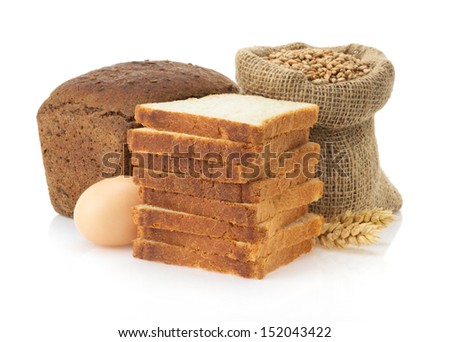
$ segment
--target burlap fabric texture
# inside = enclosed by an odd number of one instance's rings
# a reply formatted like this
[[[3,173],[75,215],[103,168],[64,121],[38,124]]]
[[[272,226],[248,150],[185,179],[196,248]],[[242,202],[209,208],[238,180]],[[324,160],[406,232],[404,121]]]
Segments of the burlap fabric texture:
[[[300,42],[276,47],[255,47],[238,50],[236,57],[236,79],[243,93],[259,95],[271,98],[319,104],[319,121],[311,131],[311,140],[321,144],[321,158],[318,168],[318,175],[324,182],[325,186],[323,198],[311,206],[311,210],[324,216],[329,219],[348,210],[354,212],[377,207],[397,211],[403,205],[401,195],[390,182],[380,167],[377,144],[374,129],[374,114],[383,107],[391,95],[394,79],[394,68],[390,61],[377,49],[356,44],[327,48],[352,55],[370,63],[372,70],[366,75],[351,81],[322,85],[317,85],[307,80],[305,74],[260,58],[280,49],[298,49],[313,47]]]

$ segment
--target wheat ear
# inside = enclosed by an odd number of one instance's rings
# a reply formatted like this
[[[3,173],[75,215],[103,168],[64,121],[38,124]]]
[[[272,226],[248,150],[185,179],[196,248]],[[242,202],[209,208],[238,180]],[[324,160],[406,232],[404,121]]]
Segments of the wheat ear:
[[[322,232],[317,238],[317,242],[326,247],[331,248],[343,248],[349,245],[356,245],[356,246],[373,244],[379,240],[377,233],[383,228],[393,221],[395,217],[391,210],[384,210],[381,208],[375,208],[371,210],[365,210],[358,212],[352,212],[348,211],[335,217],[324,224]]]

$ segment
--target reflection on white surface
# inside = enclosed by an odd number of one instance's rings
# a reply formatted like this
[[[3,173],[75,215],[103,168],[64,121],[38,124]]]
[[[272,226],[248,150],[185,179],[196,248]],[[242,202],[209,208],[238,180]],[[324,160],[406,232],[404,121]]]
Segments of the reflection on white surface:
[[[84,239],[75,227],[73,219],[68,218],[57,214],[52,220],[49,227],[48,238],[55,248],[65,249],[65,253],[71,253],[75,256],[87,253],[95,258],[101,258],[105,255],[126,255],[123,257],[128,258],[128,251],[131,255],[131,246],[115,248],[97,246]],[[351,246],[344,249],[328,249],[317,244],[309,255],[314,255],[315,258],[332,263],[337,263],[351,255],[355,256],[359,256],[361,263],[369,258],[373,261],[377,260],[381,261],[395,237],[401,226],[402,222],[402,216],[400,211],[396,215],[396,220],[379,233],[380,239],[376,244],[368,246]],[[266,278],[283,278],[287,276],[292,272],[291,269],[297,264],[301,267],[308,267],[309,262],[315,264],[312,260],[307,263],[308,255],[301,257],[293,263],[269,274]],[[171,269],[176,270],[181,268],[173,265],[173,267],[167,267],[169,274]],[[358,258],[352,258],[352,264],[358,264]],[[197,270],[186,268],[191,272],[197,273]],[[205,273],[201,269],[200,274]],[[219,278],[225,276],[219,274]]]
[[[379,243],[375,245],[342,249],[328,249],[318,246],[310,253],[271,273],[263,280],[255,280],[190,268],[145,261],[133,258],[131,246],[118,248],[100,247],[85,240],[77,231],[72,220],[58,215],[51,221],[48,236],[50,254],[58,257],[50,259],[54,270],[58,270],[60,287],[76,288],[78,293],[96,301],[98,305],[109,305],[112,296],[126,308],[134,301],[141,301],[142,307],[137,307],[132,315],[147,315],[148,319],[169,322],[174,320],[210,322],[235,317],[244,320],[264,321],[267,317],[266,308],[270,307],[280,321],[305,320],[346,320],[359,319],[364,307],[378,298],[387,288],[388,284],[381,282],[381,275],[389,272],[384,256],[400,228],[403,219],[399,213],[397,220],[381,232]],[[301,303],[309,309],[303,312],[290,307],[291,303]],[[158,311],[153,313],[146,306],[158,307]],[[369,297],[367,292],[371,287],[373,292]],[[327,301],[328,306],[316,305]],[[199,309],[192,314],[193,306]],[[373,291],[374,286],[379,292]]]
[[[66,263],[70,262],[74,268],[78,264],[88,265],[95,268],[99,265],[106,267],[111,264],[116,267],[130,260],[131,254],[131,246],[117,247],[105,247],[96,245],[85,239],[76,228],[73,219],[65,217],[61,215],[56,215],[52,220],[49,227],[48,238],[51,247],[58,252],[58,260],[65,260]]]
[[[79,234],[75,226],[73,219],[60,215],[56,215],[51,221],[49,227],[49,231],[48,235],[50,239],[58,240],[60,242],[68,241],[72,241],[79,238]]]
[[[68,244],[72,246],[74,245],[81,244],[85,245],[86,242],[76,228],[73,219],[61,215],[57,215],[50,221],[48,236],[50,241],[56,242],[59,244]],[[344,253],[369,254],[384,255],[394,239],[402,224],[402,214],[401,211],[395,214],[396,218],[394,222],[384,229],[379,232],[380,239],[378,243],[370,246],[354,247],[343,249],[336,249],[331,251],[340,251]]]

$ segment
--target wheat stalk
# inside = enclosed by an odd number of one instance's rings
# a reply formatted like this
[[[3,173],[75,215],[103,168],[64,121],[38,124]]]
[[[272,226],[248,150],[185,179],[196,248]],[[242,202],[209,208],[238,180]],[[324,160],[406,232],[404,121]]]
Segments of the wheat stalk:
[[[395,217],[391,210],[384,210],[381,208],[375,208],[371,210],[365,210],[358,212],[352,212],[348,211],[335,217],[324,224],[321,234],[317,237],[317,241],[322,245],[329,248],[343,248],[349,245],[356,245],[356,246],[373,244],[379,240],[377,233],[383,228],[393,221]]]

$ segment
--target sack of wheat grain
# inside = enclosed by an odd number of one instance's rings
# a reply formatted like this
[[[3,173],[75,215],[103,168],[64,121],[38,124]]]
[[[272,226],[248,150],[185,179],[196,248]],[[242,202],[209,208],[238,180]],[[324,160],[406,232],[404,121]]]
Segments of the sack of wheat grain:
[[[382,52],[370,47],[354,44],[329,48],[317,48],[301,43],[295,43],[276,47],[253,47],[239,50],[236,56],[236,77],[242,93],[260,95],[271,98],[319,104],[319,121],[311,131],[311,139],[319,143],[322,149],[321,158],[318,168],[318,176],[323,180],[325,185],[323,198],[311,206],[311,210],[323,215],[329,220],[349,210],[355,212],[376,207],[394,211],[400,209],[402,202],[401,196],[380,168],[374,128],[374,114],[383,107],[391,95],[394,79],[394,67]]]

